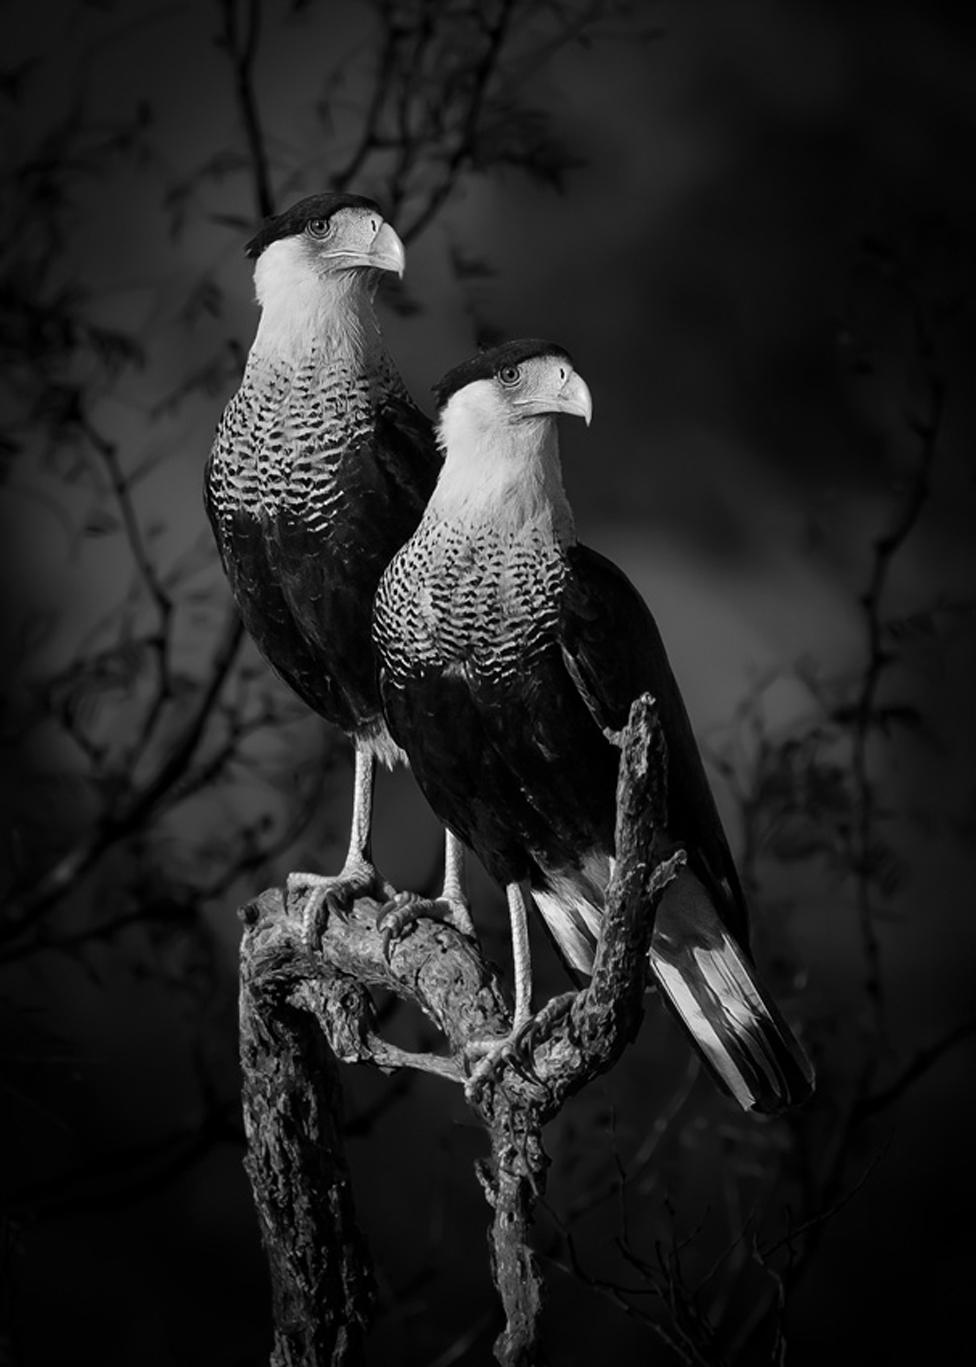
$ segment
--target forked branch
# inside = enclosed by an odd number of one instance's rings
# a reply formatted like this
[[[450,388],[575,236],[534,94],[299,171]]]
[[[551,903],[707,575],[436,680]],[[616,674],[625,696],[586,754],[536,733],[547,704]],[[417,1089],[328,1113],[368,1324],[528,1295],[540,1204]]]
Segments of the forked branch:
[[[450,926],[421,920],[384,955],[375,902],[361,898],[346,917],[331,916],[315,956],[302,944],[300,908],[275,888],[245,908],[241,968],[241,1039],[251,1178],[272,1274],[276,1323],[275,1365],[359,1362],[369,1301],[369,1270],[352,1207],[347,1171],[339,1137],[340,1083],[334,1060],[428,1070],[459,1084],[466,1083],[471,1040],[508,1034],[512,1022],[495,970],[476,945]],[[586,989],[554,1000],[534,1019],[522,1047],[515,1048],[466,1096],[490,1134],[491,1158],[477,1173],[493,1211],[492,1270],[506,1320],[494,1350],[499,1363],[522,1367],[539,1362],[539,1315],[544,1286],[528,1239],[537,1195],[542,1191],[547,1165],[541,1130],[572,1094],[612,1066],[641,1024],[647,956],[658,899],[686,856],[664,840],[665,750],[653,699],[646,695],[635,701],[623,740],[617,799],[617,861],[592,979]],[[383,988],[419,1007],[445,1039],[443,1054],[409,1054],[387,1043],[376,1032],[372,988]]]

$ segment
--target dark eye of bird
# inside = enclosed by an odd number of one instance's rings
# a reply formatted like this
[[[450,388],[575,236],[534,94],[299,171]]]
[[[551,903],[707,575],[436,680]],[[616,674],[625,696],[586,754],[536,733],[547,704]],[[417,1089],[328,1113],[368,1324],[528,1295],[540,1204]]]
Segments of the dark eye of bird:
[[[518,383],[521,377],[521,371],[519,367],[515,366],[505,366],[497,373],[502,384],[508,386],[513,386]]]
[[[306,232],[311,236],[315,238],[323,238],[329,235],[332,226],[330,220],[323,218],[313,218],[308,221],[306,225]]]

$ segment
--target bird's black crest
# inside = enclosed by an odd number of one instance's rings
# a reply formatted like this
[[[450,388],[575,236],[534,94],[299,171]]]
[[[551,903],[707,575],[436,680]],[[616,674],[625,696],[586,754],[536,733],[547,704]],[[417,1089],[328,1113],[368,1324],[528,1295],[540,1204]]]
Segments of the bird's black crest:
[[[543,356],[561,357],[573,364],[567,350],[556,344],[537,337],[513,340],[481,352],[450,370],[433,386],[438,409],[442,408],[453,394],[475,380],[490,378],[507,366],[517,365],[532,358]]]
[[[373,200],[354,194],[328,192],[304,198],[280,214],[266,219],[257,234],[246,244],[245,253],[248,258],[256,259],[272,242],[301,233],[310,219],[317,218],[327,219],[338,210],[344,208],[359,208],[380,213],[379,207]]]

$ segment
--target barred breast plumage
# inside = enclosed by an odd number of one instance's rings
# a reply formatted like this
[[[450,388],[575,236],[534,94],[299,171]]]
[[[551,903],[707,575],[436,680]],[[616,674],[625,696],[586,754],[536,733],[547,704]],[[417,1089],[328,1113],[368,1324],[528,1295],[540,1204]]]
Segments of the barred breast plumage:
[[[608,819],[594,796],[615,772],[616,754],[590,722],[582,699],[562,686],[565,672],[560,639],[565,593],[572,579],[566,547],[542,526],[500,527],[491,519],[475,522],[442,518],[430,509],[413,537],[391,563],[380,583],[374,611],[374,634],[380,662],[380,688],[391,734],[408,752],[416,776],[438,816],[479,855],[488,870],[503,883],[539,874],[538,854],[555,843],[571,854],[592,844],[594,827],[604,834]],[[549,736],[567,725],[580,731],[581,743],[573,754],[559,753]],[[557,794],[575,794],[573,803],[555,801]]]
[[[411,540],[393,560],[381,583],[375,606],[375,628],[392,684],[401,685],[415,672],[471,661],[485,682],[502,689],[556,639],[561,591],[567,569],[561,547],[534,527],[501,530],[489,520],[474,525],[427,516]]]
[[[416,527],[440,468],[428,421],[412,403],[391,365],[385,361],[366,374],[352,359],[328,357],[313,347],[297,366],[278,358],[251,357],[239,390],[228,405],[219,426],[207,470],[206,500],[218,547],[245,625],[269,662],[310,707],[351,734],[362,736],[383,731],[370,635],[371,602],[384,567]]]

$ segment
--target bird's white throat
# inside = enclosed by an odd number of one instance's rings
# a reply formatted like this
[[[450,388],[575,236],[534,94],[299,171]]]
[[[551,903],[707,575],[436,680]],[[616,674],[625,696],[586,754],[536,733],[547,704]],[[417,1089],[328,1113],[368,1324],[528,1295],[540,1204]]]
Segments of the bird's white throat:
[[[517,534],[529,524],[563,546],[575,542],[574,518],[563,487],[556,419],[552,416],[532,417],[503,422],[486,422],[484,413],[458,400],[463,394],[448,402],[442,416],[438,437],[446,458],[427,512],[429,518],[491,525],[501,533]]]
[[[301,238],[287,238],[269,245],[257,260],[254,275],[257,300],[261,307],[261,316],[250,355],[256,359],[300,365],[314,352],[326,359],[368,361],[385,353],[373,303],[378,274],[356,270],[328,270],[314,258]]]

